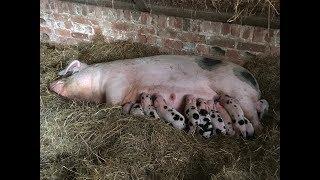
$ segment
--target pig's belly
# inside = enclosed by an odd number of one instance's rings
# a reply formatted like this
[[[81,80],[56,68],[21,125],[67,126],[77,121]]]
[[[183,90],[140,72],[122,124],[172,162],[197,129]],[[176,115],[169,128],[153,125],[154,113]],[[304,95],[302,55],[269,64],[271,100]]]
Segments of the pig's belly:
[[[184,96],[188,94],[193,94],[196,98],[212,99],[218,96],[218,94],[209,87],[207,83],[201,82],[199,81],[198,83],[192,82],[187,82],[179,81],[181,82],[173,83],[169,83],[171,82],[160,84],[162,85],[152,85],[146,84],[141,86],[136,92],[136,99],[134,96],[133,98],[135,101],[141,92],[146,92],[152,94],[158,93],[162,95],[170,105],[171,105],[180,112],[182,112],[184,107]],[[171,104],[170,101],[170,96],[175,93],[175,99]]]

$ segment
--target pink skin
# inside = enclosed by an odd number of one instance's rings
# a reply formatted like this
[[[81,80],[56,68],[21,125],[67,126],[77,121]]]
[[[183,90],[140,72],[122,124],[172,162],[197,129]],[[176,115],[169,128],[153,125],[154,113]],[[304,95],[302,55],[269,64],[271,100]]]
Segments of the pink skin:
[[[133,103],[131,102],[129,102],[123,105],[125,106],[121,107],[123,108],[123,112],[126,114],[129,114],[130,112],[130,110],[133,105]]]
[[[230,62],[224,61],[218,66],[214,66],[209,63],[200,64],[201,57],[191,56],[159,55],[161,56],[156,56],[141,58],[115,61],[91,65],[86,65],[83,63],[75,63],[65,70],[64,73],[68,72],[75,73],[68,77],[64,77],[50,84],[50,90],[62,96],[70,99],[91,101],[99,103],[104,102],[108,105],[124,104],[128,102],[137,102],[140,92],[145,92],[150,94],[159,93],[163,95],[169,105],[181,112],[183,109],[183,99],[186,94],[193,94],[197,97],[205,99],[212,99],[217,97],[220,92],[226,93],[235,98],[238,99],[245,115],[252,123],[254,127],[260,126],[259,118],[256,105],[260,97],[260,92],[258,88],[252,88],[250,84],[245,82],[235,75],[234,70],[236,68],[241,69],[241,67]]]
[[[181,130],[185,128],[186,127],[183,115],[182,115],[177,111],[167,104],[164,98],[159,94],[155,94],[154,107],[155,107],[160,118],[164,119],[166,122],[170,122],[173,127]],[[170,113],[178,114],[180,118],[178,120],[174,120],[173,118],[174,116]],[[170,108],[173,111],[169,111]],[[179,120],[180,119],[182,120]]]
[[[210,108],[207,104],[207,101],[206,100],[202,98],[198,98],[197,100],[199,104],[198,109],[204,109],[208,111],[210,110]]]
[[[187,105],[190,106],[195,106],[196,108],[196,99],[194,95],[189,94],[185,96],[186,102]]]
[[[192,110],[189,108],[192,106],[197,107],[196,104],[197,100],[195,96],[189,94],[185,96],[186,102],[185,109],[184,111],[185,113],[188,108],[190,113]],[[198,120],[193,119],[191,115],[189,116],[191,117],[188,117],[191,124],[190,127],[189,133],[191,134],[195,133],[197,127],[196,122]],[[186,113],[185,116],[187,117]],[[195,111],[197,111],[196,109]]]
[[[143,92],[144,93],[141,93],[140,97],[140,101],[143,109],[144,108],[145,108],[149,106],[153,106],[152,105],[151,95],[147,93]]]
[[[235,135],[235,131],[234,130],[232,121],[230,116],[223,106],[218,102],[217,102],[215,106],[217,111],[219,112],[221,116],[225,123],[227,131],[227,134],[231,136]],[[238,134],[240,133],[238,130]]]

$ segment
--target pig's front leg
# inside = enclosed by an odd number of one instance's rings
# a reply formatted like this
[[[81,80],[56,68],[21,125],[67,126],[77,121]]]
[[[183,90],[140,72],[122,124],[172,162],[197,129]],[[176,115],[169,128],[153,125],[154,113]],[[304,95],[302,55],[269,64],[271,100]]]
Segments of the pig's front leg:
[[[125,96],[125,95],[130,87],[130,84],[126,77],[122,74],[113,75],[114,77],[107,80],[107,83],[103,86],[105,86],[105,98],[106,104],[111,105],[116,105],[122,102]]]

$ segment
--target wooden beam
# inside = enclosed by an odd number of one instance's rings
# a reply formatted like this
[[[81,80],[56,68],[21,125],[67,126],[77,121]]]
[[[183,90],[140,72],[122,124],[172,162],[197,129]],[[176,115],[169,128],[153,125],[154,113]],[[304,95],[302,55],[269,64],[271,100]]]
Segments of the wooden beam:
[[[144,12],[150,12],[150,11],[145,4],[143,0],[132,0],[135,4],[138,10]]]
[[[150,5],[150,13],[160,15],[172,16],[186,18],[198,19],[216,22],[221,22],[226,23],[228,19],[230,19],[234,14],[228,13],[221,13],[205,11],[197,11],[189,9],[184,9],[171,7],[167,7],[152,5]],[[61,1],[65,1],[81,3],[93,5],[109,7],[117,9],[137,10],[137,5],[132,2],[130,3],[121,1],[103,0],[59,0]],[[237,24],[262,27],[268,28],[268,19],[264,17],[253,16],[251,17],[244,17],[233,22],[233,24]],[[280,29],[280,18],[270,21],[270,28],[275,29]]]

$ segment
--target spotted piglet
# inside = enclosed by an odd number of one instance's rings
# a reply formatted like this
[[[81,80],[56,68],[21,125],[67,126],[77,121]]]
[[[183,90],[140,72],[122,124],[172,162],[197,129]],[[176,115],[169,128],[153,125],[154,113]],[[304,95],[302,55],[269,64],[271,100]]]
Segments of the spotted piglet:
[[[192,134],[195,133],[196,130],[199,123],[199,120],[200,116],[196,106],[197,101],[195,97],[192,95],[186,95],[185,98],[186,104],[184,109],[184,113],[187,120],[188,119],[189,124],[189,129],[188,133]]]
[[[233,126],[232,121],[230,116],[223,106],[221,106],[220,102],[217,102],[216,101],[215,106],[217,110],[221,116],[225,124],[226,130],[226,134],[231,136],[235,135],[235,132]]]
[[[186,128],[186,124],[185,119],[182,114],[181,114],[176,110],[172,107],[167,104],[165,100],[160,94],[157,94],[155,95],[154,106],[160,118],[164,119],[165,121],[170,123],[173,127],[181,130]]]
[[[130,114],[129,112],[130,115],[139,116],[144,116],[144,113],[142,107],[140,103],[136,103],[134,104],[133,104],[130,110]]]
[[[214,127],[210,119],[210,116],[208,111],[209,109],[205,100],[201,98],[200,97],[197,101],[196,105],[199,112],[200,117],[199,118],[199,126],[198,124],[199,129],[200,130],[198,130],[201,135],[207,138],[208,138],[218,133],[221,133],[218,131],[214,131]]]
[[[253,136],[254,132],[253,126],[252,125],[250,121],[246,118],[245,119],[244,113],[237,100],[233,98],[228,95],[222,94],[219,100],[221,104],[228,112],[231,117],[233,123],[235,128],[239,130],[244,138],[248,137],[249,138]]]
[[[218,112],[216,107],[215,104],[214,100],[209,100],[208,99],[207,104],[209,108],[209,113],[211,121],[212,122],[214,126],[214,130],[217,132],[220,132],[225,135],[226,133],[226,127],[222,117],[221,116],[219,112]]]
[[[160,118],[156,111],[156,110],[152,104],[152,102],[151,95],[144,92],[142,94],[141,92],[140,99],[141,104],[144,114],[147,115],[149,117],[158,119]]]

